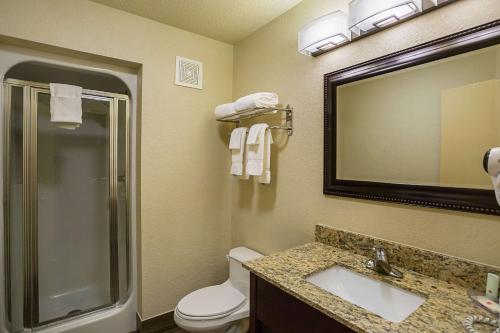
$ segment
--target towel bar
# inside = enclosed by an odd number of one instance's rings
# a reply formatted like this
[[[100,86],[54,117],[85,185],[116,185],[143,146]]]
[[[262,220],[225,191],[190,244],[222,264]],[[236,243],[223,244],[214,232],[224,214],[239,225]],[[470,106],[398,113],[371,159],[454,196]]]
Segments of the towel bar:
[[[217,119],[217,121],[224,122],[231,122],[236,124],[236,127],[240,127],[240,124],[242,120],[253,118],[266,115],[275,114],[279,112],[284,112],[286,116],[282,120],[282,124],[275,126],[270,126],[269,129],[286,130],[289,136],[293,135],[293,109],[289,104],[285,107],[278,105],[277,107],[269,108],[254,108],[241,111],[236,114],[224,117]]]

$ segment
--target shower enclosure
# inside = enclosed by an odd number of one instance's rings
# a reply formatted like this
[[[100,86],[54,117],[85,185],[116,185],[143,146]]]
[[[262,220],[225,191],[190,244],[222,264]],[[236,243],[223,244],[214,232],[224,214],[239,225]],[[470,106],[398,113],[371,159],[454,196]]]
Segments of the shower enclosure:
[[[4,140],[5,304],[9,332],[35,329],[123,304],[129,298],[131,286],[129,196],[129,96],[84,89],[82,101],[82,125],[75,130],[62,129],[50,122],[50,92],[47,84],[10,79],[5,79],[4,84],[5,135]]]

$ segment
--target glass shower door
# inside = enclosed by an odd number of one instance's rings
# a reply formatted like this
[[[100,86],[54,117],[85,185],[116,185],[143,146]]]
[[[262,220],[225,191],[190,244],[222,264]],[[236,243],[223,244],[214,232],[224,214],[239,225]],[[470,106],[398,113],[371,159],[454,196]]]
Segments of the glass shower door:
[[[4,201],[5,249],[5,310],[9,332],[19,332],[125,303],[131,292],[129,197],[129,99],[126,95],[84,90],[82,101],[82,125],[74,130],[61,128],[50,121],[50,93],[46,84],[9,79],[4,83],[5,99]]]
[[[50,122],[50,94],[41,92],[35,92],[37,117],[37,233],[36,237],[38,256],[38,301],[38,322],[42,324],[64,317],[111,305],[114,301],[112,297],[112,274],[111,255],[114,245],[110,236],[112,225],[110,210],[110,121],[113,99],[92,97],[88,96],[82,99],[82,125],[75,130],[59,128]]]
[[[23,303],[24,297],[23,274],[23,226],[22,222],[23,204],[23,148],[24,142],[23,131],[25,103],[26,89],[16,86],[5,85],[4,110],[9,110],[5,114],[5,122],[9,124],[5,129],[4,164],[4,232],[6,236],[4,240],[5,284],[5,306],[7,322],[9,332],[19,332],[23,330]]]

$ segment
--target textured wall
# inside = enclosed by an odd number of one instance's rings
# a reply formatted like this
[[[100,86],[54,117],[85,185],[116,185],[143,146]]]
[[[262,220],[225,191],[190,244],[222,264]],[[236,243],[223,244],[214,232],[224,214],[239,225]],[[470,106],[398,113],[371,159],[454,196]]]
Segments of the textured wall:
[[[230,244],[229,182],[226,173],[227,150],[212,116],[213,106],[231,99],[233,46],[83,0],[22,0],[1,0],[0,5],[0,37],[16,38],[94,55],[103,56],[130,62],[140,64],[142,105],[141,172],[141,223],[139,233],[141,243],[139,277],[142,300],[142,317],[146,318],[172,310],[179,298],[196,288],[223,281],[227,273],[226,255]],[[174,79],[176,54],[204,62],[204,90],[198,90],[175,86]]]
[[[162,1],[154,0],[150,1],[138,0],[91,0],[103,4],[160,22],[222,41],[232,43],[239,41],[301,1],[302,0],[268,0],[250,1],[216,0],[203,1],[197,0],[172,0]]]
[[[328,196],[322,195],[323,131],[323,74],[352,65],[483,23],[498,19],[500,15],[500,2],[496,0],[461,0],[444,8],[366,38],[317,58],[303,56],[297,52],[297,33],[301,26],[316,17],[336,9],[346,9],[348,0],[306,0],[235,46],[234,87],[234,98],[253,91],[276,90],[283,102],[293,104],[295,111],[294,116],[295,134],[286,142],[285,138],[277,138],[277,144],[273,148],[273,184],[267,187],[248,182],[234,180],[232,190],[232,241],[234,245],[246,245],[262,252],[268,253],[313,240],[313,225],[321,223],[333,226],[496,265],[500,265],[500,244],[497,239],[500,232],[500,218],[488,216]]]

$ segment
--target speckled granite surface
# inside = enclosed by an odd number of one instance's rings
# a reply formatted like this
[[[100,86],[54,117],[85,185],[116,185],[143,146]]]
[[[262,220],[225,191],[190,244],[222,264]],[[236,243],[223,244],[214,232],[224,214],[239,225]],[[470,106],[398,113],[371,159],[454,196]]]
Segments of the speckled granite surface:
[[[383,276],[368,269],[364,265],[367,258],[351,251],[328,245],[319,242],[315,242],[270,255],[256,260],[245,263],[245,267],[260,277],[298,298],[357,332],[376,333],[391,333],[464,332],[461,322],[467,316],[473,314],[489,315],[486,311],[473,304],[468,298],[466,288],[396,266],[404,273],[404,279],[399,279]],[[388,283],[426,297],[425,303],[401,323],[393,323],[344,300],[307,282],[305,278],[311,274],[328,268],[336,265],[340,265],[359,273]],[[478,331],[484,333],[493,331],[491,327],[481,326]]]
[[[484,290],[486,278],[488,272],[494,273],[500,276],[500,268],[486,265],[414,247],[373,237],[333,228],[323,225],[317,225],[315,231],[315,239],[322,243],[350,251],[363,256],[371,256],[371,251],[366,247],[383,246],[386,250],[390,259],[390,263],[403,268],[470,289],[480,290]]]

